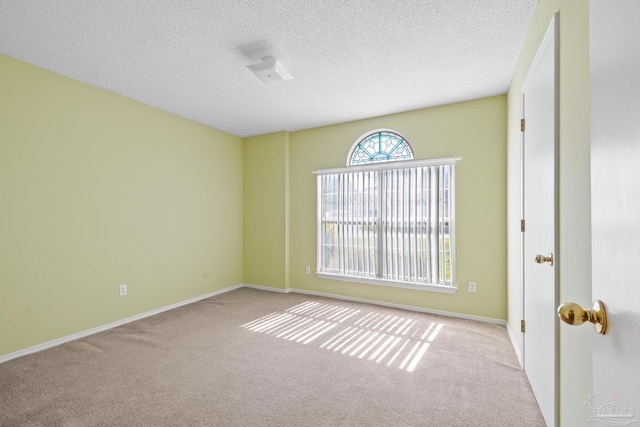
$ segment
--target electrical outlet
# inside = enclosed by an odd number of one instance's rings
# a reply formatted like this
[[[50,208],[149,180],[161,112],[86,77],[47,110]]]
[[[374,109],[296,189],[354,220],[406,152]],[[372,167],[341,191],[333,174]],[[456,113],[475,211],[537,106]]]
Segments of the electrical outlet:
[[[306,274],[310,274],[311,272],[310,266],[306,266]]]
[[[119,287],[119,295],[122,296],[126,296],[127,294],[127,285],[125,284],[121,284]]]
[[[476,282],[469,282],[468,287],[468,291],[472,293],[475,293],[476,291]]]

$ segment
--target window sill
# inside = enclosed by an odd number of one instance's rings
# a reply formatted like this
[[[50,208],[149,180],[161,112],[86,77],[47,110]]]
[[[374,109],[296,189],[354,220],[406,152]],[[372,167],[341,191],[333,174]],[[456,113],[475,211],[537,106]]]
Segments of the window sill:
[[[316,276],[321,279],[352,282],[382,286],[400,288],[450,294],[454,294],[457,290],[457,286],[448,286],[428,284],[414,284],[378,279],[371,279],[358,277],[346,276],[323,273],[316,273]]]

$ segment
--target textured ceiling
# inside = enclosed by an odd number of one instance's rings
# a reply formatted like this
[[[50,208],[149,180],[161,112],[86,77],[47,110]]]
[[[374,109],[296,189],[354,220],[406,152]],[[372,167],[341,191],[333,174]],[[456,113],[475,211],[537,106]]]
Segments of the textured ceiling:
[[[122,95],[242,137],[284,130],[292,131],[506,93],[538,0],[146,0],[0,0],[0,53]],[[245,67],[269,55],[276,56],[295,79],[265,84]]]

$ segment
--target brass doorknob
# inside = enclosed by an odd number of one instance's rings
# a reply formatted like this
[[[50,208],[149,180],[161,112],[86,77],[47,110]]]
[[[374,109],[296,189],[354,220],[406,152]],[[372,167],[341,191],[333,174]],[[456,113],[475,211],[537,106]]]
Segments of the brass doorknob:
[[[565,303],[559,306],[557,311],[560,319],[564,322],[571,325],[580,325],[588,321],[594,324],[595,331],[601,334],[605,334],[607,327],[607,317],[604,305],[600,300],[594,301],[592,309],[584,310],[579,304],[571,302]]]
[[[553,266],[553,254],[549,252],[548,256],[544,256],[539,254],[535,257],[535,262],[539,264],[545,263],[549,263],[550,266]]]

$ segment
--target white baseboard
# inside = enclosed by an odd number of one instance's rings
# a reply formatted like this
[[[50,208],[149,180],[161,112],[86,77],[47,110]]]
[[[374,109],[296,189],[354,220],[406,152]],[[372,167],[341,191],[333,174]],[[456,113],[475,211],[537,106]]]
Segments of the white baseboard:
[[[189,304],[243,287],[243,284],[238,284],[230,287],[225,288],[203,295],[173,304],[137,315],[74,334],[40,344],[8,354],[0,356],[0,364],[19,357],[34,353],[66,343],[75,340],[120,326],[132,322]]]
[[[268,291],[273,292],[285,293],[289,293],[289,290],[288,290],[284,288],[278,288],[252,284],[245,283],[243,286],[244,287],[255,289]]]
[[[522,355],[522,354],[518,345],[518,342],[508,322],[506,324],[506,328],[514,350],[521,368],[524,368],[523,364]]]
[[[312,291],[302,289],[292,288],[287,290],[280,288],[276,288],[244,283],[245,288],[246,287],[269,291],[285,293],[290,292],[325,297],[335,299],[364,303],[413,311],[439,315],[450,317],[472,320],[501,325],[506,325],[506,321],[499,319],[450,312],[411,306],[391,303],[380,301],[345,296],[334,294]]]

